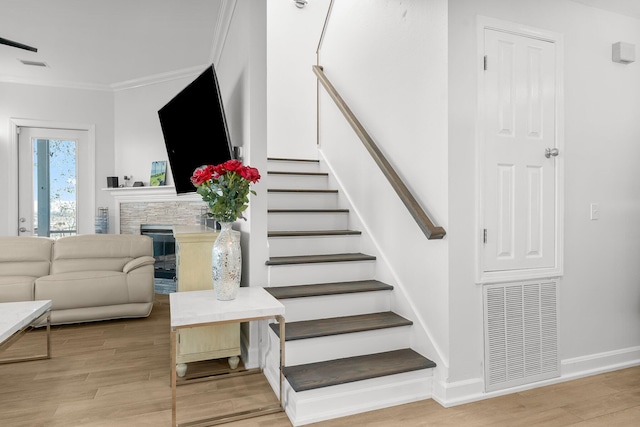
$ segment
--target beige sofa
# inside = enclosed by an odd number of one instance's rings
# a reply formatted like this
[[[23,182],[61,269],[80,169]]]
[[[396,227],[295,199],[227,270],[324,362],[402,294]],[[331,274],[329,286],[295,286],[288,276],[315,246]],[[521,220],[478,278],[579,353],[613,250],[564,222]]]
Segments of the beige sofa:
[[[0,236],[0,302],[31,300],[52,300],[52,311],[51,320],[53,324],[61,324],[133,317],[147,317],[151,312],[154,294],[154,265],[152,238],[140,235],[118,235],[98,234],[65,237],[55,240],[39,237]]]

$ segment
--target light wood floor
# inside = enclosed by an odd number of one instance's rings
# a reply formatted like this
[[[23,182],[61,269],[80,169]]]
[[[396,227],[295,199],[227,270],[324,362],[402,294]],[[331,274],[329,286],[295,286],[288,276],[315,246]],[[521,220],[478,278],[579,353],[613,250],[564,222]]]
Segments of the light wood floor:
[[[53,358],[49,360],[0,365],[0,426],[28,427],[106,427],[169,426],[171,418],[171,394],[169,384],[169,312],[167,295],[158,295],[150,318],[55,327],[52,332]],[[447,409],[432,401],[419,402],[316,424],[323,427],[354,426],[623,426],[640,426],[640,367],[636,367]],[[277,398],[261,374],[183,386],[178,388],[179,422],[277,403]],[[0,356],[5,357],[44,350],[44,331],[38,330],[28,334]],[[281,413],[229,424],[228,427],[283,427],[291,425],[285,415]]]

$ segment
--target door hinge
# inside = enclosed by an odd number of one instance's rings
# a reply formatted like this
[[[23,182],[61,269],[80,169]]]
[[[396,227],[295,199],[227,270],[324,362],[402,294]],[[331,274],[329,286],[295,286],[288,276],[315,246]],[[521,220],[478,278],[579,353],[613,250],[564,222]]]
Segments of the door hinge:
[[[487,228],[483,229],[483,243],[486,244],[487,242],[487,229],[485,229]]]
[[[17,134],[20,135],[21,131],[21,127],[17,127],[16,130]]]
[[[487,55],[485,55],[483,59],[483,68],[485,72],[487,69]]]

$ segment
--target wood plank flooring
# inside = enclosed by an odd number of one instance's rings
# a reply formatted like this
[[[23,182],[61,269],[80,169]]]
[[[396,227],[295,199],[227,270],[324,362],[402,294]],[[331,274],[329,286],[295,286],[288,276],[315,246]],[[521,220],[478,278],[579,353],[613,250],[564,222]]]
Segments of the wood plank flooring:
[[[169,385],[169,312],[167,295],[158,295],[150,318],[124,320],[52,327],[53,359],[0,366],[0,427],[106,427],[169,426],[171,418],[171,393]],[[547,426],[640,426],[640,367],[627,369],[447,409],[429,400],[315,424],[322,427],[363,426]],[[185,422],[195,418],[219,415],[225,412],[248,409],[277,402],[277,398],[262,375],[227,378],[221,381],[190,384],[178,388],[179,422]],[[5,357],[44,349],[44,330],[38,330],[28,334],[0,356]],[[291,425],[285,414],[281,413],[227,424],[231,427],[286,427]]]

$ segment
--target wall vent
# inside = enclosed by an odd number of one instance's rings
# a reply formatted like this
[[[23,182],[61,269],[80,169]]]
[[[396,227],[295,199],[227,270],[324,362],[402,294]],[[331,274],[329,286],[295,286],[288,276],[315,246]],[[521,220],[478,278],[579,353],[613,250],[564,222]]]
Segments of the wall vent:
[[[48,67],[48,66],[45,62],[37,61],[26,60],[20,59],[19,61],[23,64],[29,66],[44,67]]]
[[[557,284],[554,280],[545,282],[531,283],[485,285],[483,294],[484,306],[485,363],[485,391],[492,391],[504,389],[560,376],[560,366],[558,353]]]

